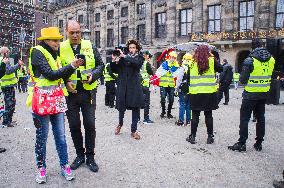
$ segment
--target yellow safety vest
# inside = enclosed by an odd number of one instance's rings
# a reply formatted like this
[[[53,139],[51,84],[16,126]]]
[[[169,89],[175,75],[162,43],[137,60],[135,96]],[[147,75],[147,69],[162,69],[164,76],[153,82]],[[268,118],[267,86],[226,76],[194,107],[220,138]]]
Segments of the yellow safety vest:
[[[167,73],[160,78],[159,85],[161,87],[173,87],[171,88],[175,87],[175,81],[173,76],[171,72],[169,70]],[[178,62],[174,61],[176,62],[170,63],[168,61],[168,64],[169,68],[174,67],[172,66],[179,67]]]
[[[150,76],[147,71],[147,61],[144,61],[144,63],[142,67],[141,73],[142,79],[142,86],[145,87],[150,87]]]
[[[22,78],[25,77],[25,76],[22,70],[21,69],[21,68],[17,70],[17,76],[18,78]]]
[[[273,70],[274,70],[275,60],[272,56],[268,61],[264,62],[262,62],[258,60],[255,58],[253,58],[253,66],[254,68],[252,73],[250,73],[250,76],[247,84],[245,87],[245,91],[250,92],[268,92],[270,89],[271,78]]]
[[[190,69],[190,88],[189,93],[191,94],[208,93],[212,93],[217,92],[217,87],[215,74],[214,65],[214,57],[209,57],[209,67],[207,71],[201,75],[199,74],[198,67],[196,62],[193,62],[193,63]]]
[[[15,85],[17,83],[17,79],[15,73],[10,73],[12,74],[5,74],[0,80],[1,87],[5,87]],[[3,57],[0,56],[0,62],[2,61]]]
[[[239,81],[240,75],[239,73],[234,73],[233,76],[234,81],[237,82]]]
[[[84,54],[86,59],[86,67],[82,66],[79,67],[79,71],[81,72],[81,75],[84,74],[92,73],[92,71],[95,67],[95,60],[92,45],[90,41],[88,40],[81,40],[81,47],[80,54]],[[60,47],[60,58],[63,66],[66,66],[70,64],[75,58],[75,54],[74,54],[69,40],[65,40],[67,41],[61,42]],[[89,84],[83,84],[83,88],[86,90],[92,90],[96,88],[97,86],[97,81],[93,82],[95,83]],[[70,77],[69,79],[76,85],[77,85],[77,81],[81,79],[77,77],[77,72],[75,71]]]
[[[108,70],[107,71],[107,67],[109,67],[110,63],[107,63],[105,66],[103,74],[104,76],[104,78],[106,82],[115,80],[115,79],[111,77]],[[117,74],[113,74],[116,76],[117,78]]]
[[[29,107],[30,107],[32,103],[32,98],[34,85],[40,88],[48,89],[52,89],[60,84],[60,85],[63,90],[65,96],[68,96],[68,93],[66,87],[65,87],[63,79],[59,79],[57,80],[51,81],[43,77],[42,75],[38,78],[34,77],[34,75],[31,62],[31,54],[33,49],[36,49],[40,51],[48,61],[48,63],[53,71],[55,71],[62,67],[61,62],[59,57],[55,60],[51,54],[45,49],[41,46],[36,46],[32,48],[31,47],[30,52],[29,65],[30,77],[28,85],[28,97],[26,101],[26,105]]]

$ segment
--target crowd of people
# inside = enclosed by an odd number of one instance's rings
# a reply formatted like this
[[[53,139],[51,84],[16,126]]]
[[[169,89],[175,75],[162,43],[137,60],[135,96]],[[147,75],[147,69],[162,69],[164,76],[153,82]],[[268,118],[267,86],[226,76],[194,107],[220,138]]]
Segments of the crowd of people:
[[[237,90],[239,81],[245,85],[240,113],[240,124],[239,139],[235,144],[228,146],[228,150],[239,151],[246,151],[246,141],[248,137],[248,123],[253,111],[257,122],[256,127],[256,140],[254,147],[256,151],[261,151],[265,133],[265,100],[269,91],[272,73],[274,69],[275,60],[260,41],[255,45],[249,57],[245,60],[240,74],[233,73],[233,69],[225,58],[220,64],[220,59],[209,45],[203,44],[198,46],[192,51],[185,53],[180,62],[176,51],[171,49],[155,72],[151,62],[152,54],[148,51],[142,51],[142,47],[137,40],[129,40],[126,45],[126,51],[119,48],[113,50],[111,61],[104,64],[96,47],[88,40],[82,40],[80,24],[73,20],[69,20],[66,27],[67,40],[60,42],[63,38],[57,27],[42,28],[38,45],[30,49],[28,69],[20,59],[13,67],[8,59],[9,49],[5,47],[1,48],[0,68],[1,88],[4,95],[5,108],[2,126],[7,127],[14,127],[12,119],[15,108],[15,87],[18,83],[19,92],[28,91],[27,105],[32,111],[32,117],[36,131],[35,148],[36,164],[38,171],[36,177],[36,182],[41,184],[46,182],[46,147],[49,129],[49,121],[51,124],[62,175],[69,181],[74,179],[73,171],[85,163],[92,172],[98,172],[99,168],[95,160],[95,147],[96,131],[95,124],[96,96],[98,84],[97,80],[104,76],[106,88],[105,105],[111,108],[116,108],[118,112],[118,124],[115,128],[114,134],[119,135],[124,124],[124,117],[126,110],[132,110],[131,137],[136,140],[141,139],[141,134],[137,130],[137,125],[140,120],[140,109],[144,110],[143,123],[152,124],[150,109],[150,88],[152,84],[160,87],[161,118],[173,119],[172,111],[175,95],[179,100],[179,111],[178,120],[174,123],[179,126],[190,126],[191,130],[189,135],[185,140],[191,144],[195,144],[200,113],[204,112],[207,131],[207,144],[214,144],[214,127],[212,111],[217,109],[224,93],[225,97],[224,105],[228,105],[229,99],[229,89],[232,82]],[[69,164],[64,121],[64,114],[66,114],[72,139],[76,152],[76,158]],[[28,90],[25,85],[26,78],[29,78]],[[81,130],[82,124],[85,130],[85,136]],[[216,73],[221,73],[217,82]],[[0,148],[0,152],[5,152],[5,148]],[[83,122],[79,119],[82,112]]]

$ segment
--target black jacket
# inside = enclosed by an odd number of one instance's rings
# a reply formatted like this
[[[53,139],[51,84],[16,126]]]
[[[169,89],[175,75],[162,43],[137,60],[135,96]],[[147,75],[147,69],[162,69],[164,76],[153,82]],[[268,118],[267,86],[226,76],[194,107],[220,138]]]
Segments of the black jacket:
[[[2,62],[1,61],[0,68],[0,79],[5,75],[6,69],[6,64]]]
[[[72,75],[75,70],[71,65],[66,66],[61,68],[56,71],[53,71],[50,66],[44,55],[39,50],[35,49],[34,48],[31,54],[31,59],[32,69],[35,77],[37,78],[41,76],[41,75],[47,79],[51,81],[53,81],[62,78],[65,80],[67,79]],[[39,45],[46,49],[53,57],[55,59],[57,58],[58,54],[58,53],[52,50],[46,43],[42,42]]]
[[[126,57],[125,58],[121,58],[119,62],[118,63],[114,62],[110,62],[110,67],[113,72],[118,74],[117,81],[116,79],[117,87],[117,94],[116,107],[119,111],[123,111],[127,109],[140,108],[144,107],[144,97],[142,88],[141,84],[141,80],[142,78],[140,74],[140,70],[143,64],[143,58],[142,54],[139,54],[135,56],[126,55]]]
[[[223,64],[223,70],[220,74],[220,84],[225,86],[229,86],[231,84],[233,77],[233,73],[232,69],[233,69],[231,65],[227,63]]]
[[[262,62],[267,62],[271,58],[271,54],[264,48],[256,48],[250,53],[249,57],[245,59],[243,64],[242,71],[240,75],[240,82],[243,84],[247,84],[248,81],[250,76],[250,73],[252,73],[254,69],[253,64],[253,58],[255,58]],[[257,100],[261,100],[266,99],[268,95],[267,92],[263,93],[258,92],[252,93],[254,92],[248,92],[244,90],[243,95],[243,99]]]

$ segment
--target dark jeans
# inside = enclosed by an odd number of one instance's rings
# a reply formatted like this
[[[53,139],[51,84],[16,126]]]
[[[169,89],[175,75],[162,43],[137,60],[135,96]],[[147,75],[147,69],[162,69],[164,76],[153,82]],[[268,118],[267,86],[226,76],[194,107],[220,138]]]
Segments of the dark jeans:
[[[149,114],[150,104],[150,92],[149,87],[142,87],[144,95],[144,120],[150,119],[149,118]]]
[[[49,122],[51,122],[53,134],[56,146],[56,148],[60,161],[60,166],[64,166],[64,165],[68,164],[68,156],[66,139],[65,132],[64,119],[64,115],[63,113],[59,113],[59,114],[43,116],[35,115],[37,114],[32,114],[35,127],[36,127],[36,140],[35,147],[36,163],[38,168],[45,167],[46,167],[46,147],[49,129]]]
[[[229,101],[229,93],[230,85],[220,85],[218,92],[218,104],[219,104],[223,97],[223,93],[224,93],[225,99],[225,103],[228,103]]]
[[[114,106],[115,96],[116,93],[115,80],[111,81],[106,81],[105,85],[106,87],[105,101],[105,105],[108,106]]]
[[[191,134],[195,136],[196,136],[197,128],[198,127],[200,112],[202,111],[192,110],[192,114],[191,127]],[[213,122],[212,111],[204,111],[205,118],[205,122],[207,129],[207,134],[209,135],[213,135]]]
[[[248,124],[251,116],[252,110],[255,114],[256,118],[257,121],[256,126],[256,141],[261,142],[262,142],[265,134],[265,104],[266,100],[251,100],[243,99],[240,111],[240,122],[239,129],[240,127],[239,134],[240,135],[239,142],[245,144],[248,137]]]
[[[134,133],[135,133],[137,129],[137,125],[139,117],[140,112],[140,108],[133,108],[132,111],[132,117],[131,132]],[[119,111],[119,125],[122,126],[123,126],[123,122],[125,111]]]
[[[68,120],[72,139],[76,150],[76,154],[79,156],[84,156],[85,153],[88,158],[93,158],[95,153],[94,153],[96,133],[95,122],[95,90],[89,91],[84,90],[82,91],[78,91],[78,93],[69,93],[67,100],[68,109],[66,113]],[[81,130],[80,110],[82,112],[84,129],[85,129],[85,141],[86,153],[83,145],[83,138]]]
[[[180,92],[179,93],[179,120],[182,122],[184,122],[184,116],[186,113],[186,122],[188,122],[189,123],[191,118],[190,101],[190,99],[188,94],[185,95],[184,93]]]
[[[175,88],[171,87],[160,87],[161,104],[162,108],[162,113],[165,113],[166,111],[165,102],[166,104],[166,97],[168,97],[168,109],[167,113],[170,114],[171,114],[172,107],[174,102],[174,92]]]
[[[27,81],[23,78],[19,78],[18,84],[18,88],[19,92],[23,92],[23,93],[27,92]]]
[[[11,123],[12,121],[13,114],[15,110],[16,101],[15,94],[15,87],[2,87],[2,91],[4,95],[5,106],[5,110],[3,116],[3,125],[7,125]]]

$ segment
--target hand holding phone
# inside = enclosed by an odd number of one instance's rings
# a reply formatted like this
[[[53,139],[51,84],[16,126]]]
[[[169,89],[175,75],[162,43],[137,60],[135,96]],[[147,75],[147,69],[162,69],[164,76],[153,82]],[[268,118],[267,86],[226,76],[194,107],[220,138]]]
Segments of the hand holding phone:
[[[81,65],[86,67],[86,60],[85,55],[81,54],[76,54],[75,57],[76,59],[80,59],[83,60],[83,65]]]

